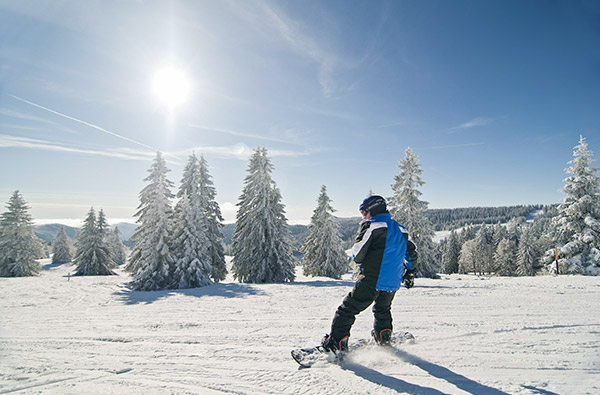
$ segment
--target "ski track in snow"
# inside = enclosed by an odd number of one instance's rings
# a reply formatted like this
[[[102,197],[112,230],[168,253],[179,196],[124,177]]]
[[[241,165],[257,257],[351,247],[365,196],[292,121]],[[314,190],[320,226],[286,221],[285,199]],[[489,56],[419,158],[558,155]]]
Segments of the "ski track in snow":
[[[483,395],[526,394],[600,394],[600,277],[565,276],[557,277],[504,278],[451,275],[438,280],[418,279],[413,290],[400,289],[393,304],[396,331],[411,331],[416,337],[416,344],[398,346],[394,351],[365,346],[339,364],[324,362],[302,370],[290,357],[291,348],[316,345],[328,330],[333,313],[353,284],[349,275],[340,280],[303,277],[299,268],[295,284],[239,284],[231,280],[200,289],[150,292],[133,292],[124,287],[130,276],[119,270],[119,276],[66,277],[72,266],[46,265],[40,276],[27,278],[0,278],[0,393],[35,394],[98,394],[115,393],[174,394],[472,394]],[[373,321],[369,309],[358,316],[351,339],[367,338]]]

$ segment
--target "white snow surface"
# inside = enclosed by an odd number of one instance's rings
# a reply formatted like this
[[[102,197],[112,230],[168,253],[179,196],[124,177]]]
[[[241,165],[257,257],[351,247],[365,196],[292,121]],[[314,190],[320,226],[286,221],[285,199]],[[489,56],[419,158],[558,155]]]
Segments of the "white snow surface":
[[[291,348],[316,345],[328,330],[333,313],[353,284],[348,274],[341,280],[304,277],[298,267],[297,281],[291,284],[238,284],[231,279],[203,288],[176,291],[132,292],[125,285],[131,277],[120,270],[118,276],[67,277],[72,265],[54,266],[43,260],[44,269],[38,277],[0,279],[0,393],[37,394],[295,394],[463,394],[492,395],[515,394],[600,394],[600,277],[573,276],[504,278],[461,275],[444,276],[439,280],[417,279],[414,289],[400,289],[393,304],[396,331],[413,332],[417,343],[386,351],[371,345],[352,354],[341,364],[323,362],[308,369],[302,369],[289,357]],[[351,339],[368,338],[373,320],[369,309],[358,316]]]

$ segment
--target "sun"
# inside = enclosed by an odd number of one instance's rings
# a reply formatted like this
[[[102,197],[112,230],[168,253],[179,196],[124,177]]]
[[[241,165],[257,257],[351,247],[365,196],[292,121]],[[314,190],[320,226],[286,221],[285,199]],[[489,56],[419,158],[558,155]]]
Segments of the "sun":
[[[159,70],[154,74],[153,83],[153,88],[155,93],[161,102],[168,106],[172,110],[177,106],[183,103],[188,99],[190,91],[190,82],[185,72],[175,65],[170,65]]]

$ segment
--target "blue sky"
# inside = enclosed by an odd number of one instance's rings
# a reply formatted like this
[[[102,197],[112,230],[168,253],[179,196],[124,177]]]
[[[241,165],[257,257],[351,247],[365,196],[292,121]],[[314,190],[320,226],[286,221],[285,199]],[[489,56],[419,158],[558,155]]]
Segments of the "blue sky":
[[[103,208],[109,218],[132,218],[153,156],[159,149],[168,161],[170,179],[178,186],[185,161],[192,151],[206,156],[226,221],[233,221],[250,153],[260,145],[268,148],[290,223],[307,223],[316,205],[321,185],[326,185],[337,216],[358,216],[357,206],[370,190],[387,197],[407,146],[418,155],[423,171],[422,199],[432,208],[559,203],[566,167],[581,133],[596,156],[600,154],[600,1],[331,1],[22,1],[0,0],[0,201],[5,204],[14,190],[20,190],[37,220],[83,218],[90,207]],[[168,65],[175,65],[189,80],[188,99],[173,108],[165,104],[153,89],[154,74]]]

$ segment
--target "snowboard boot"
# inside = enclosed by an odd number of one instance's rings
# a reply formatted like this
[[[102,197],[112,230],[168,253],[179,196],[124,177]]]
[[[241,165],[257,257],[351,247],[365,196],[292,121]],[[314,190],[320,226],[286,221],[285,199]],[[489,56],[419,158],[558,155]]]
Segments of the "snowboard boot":
[[[392,329],[384,329],[380,331],[373,329],[371,333],[375,341],[378,345],[389,345],[391,340],[392,334]]]
[[[348,352],[348,343],[349,337],[347,336],[343,337],[342,339],[338,341],[334,339],[329,335],[325,335],[320,345],[327,351],[337,354],[341,352]]]

